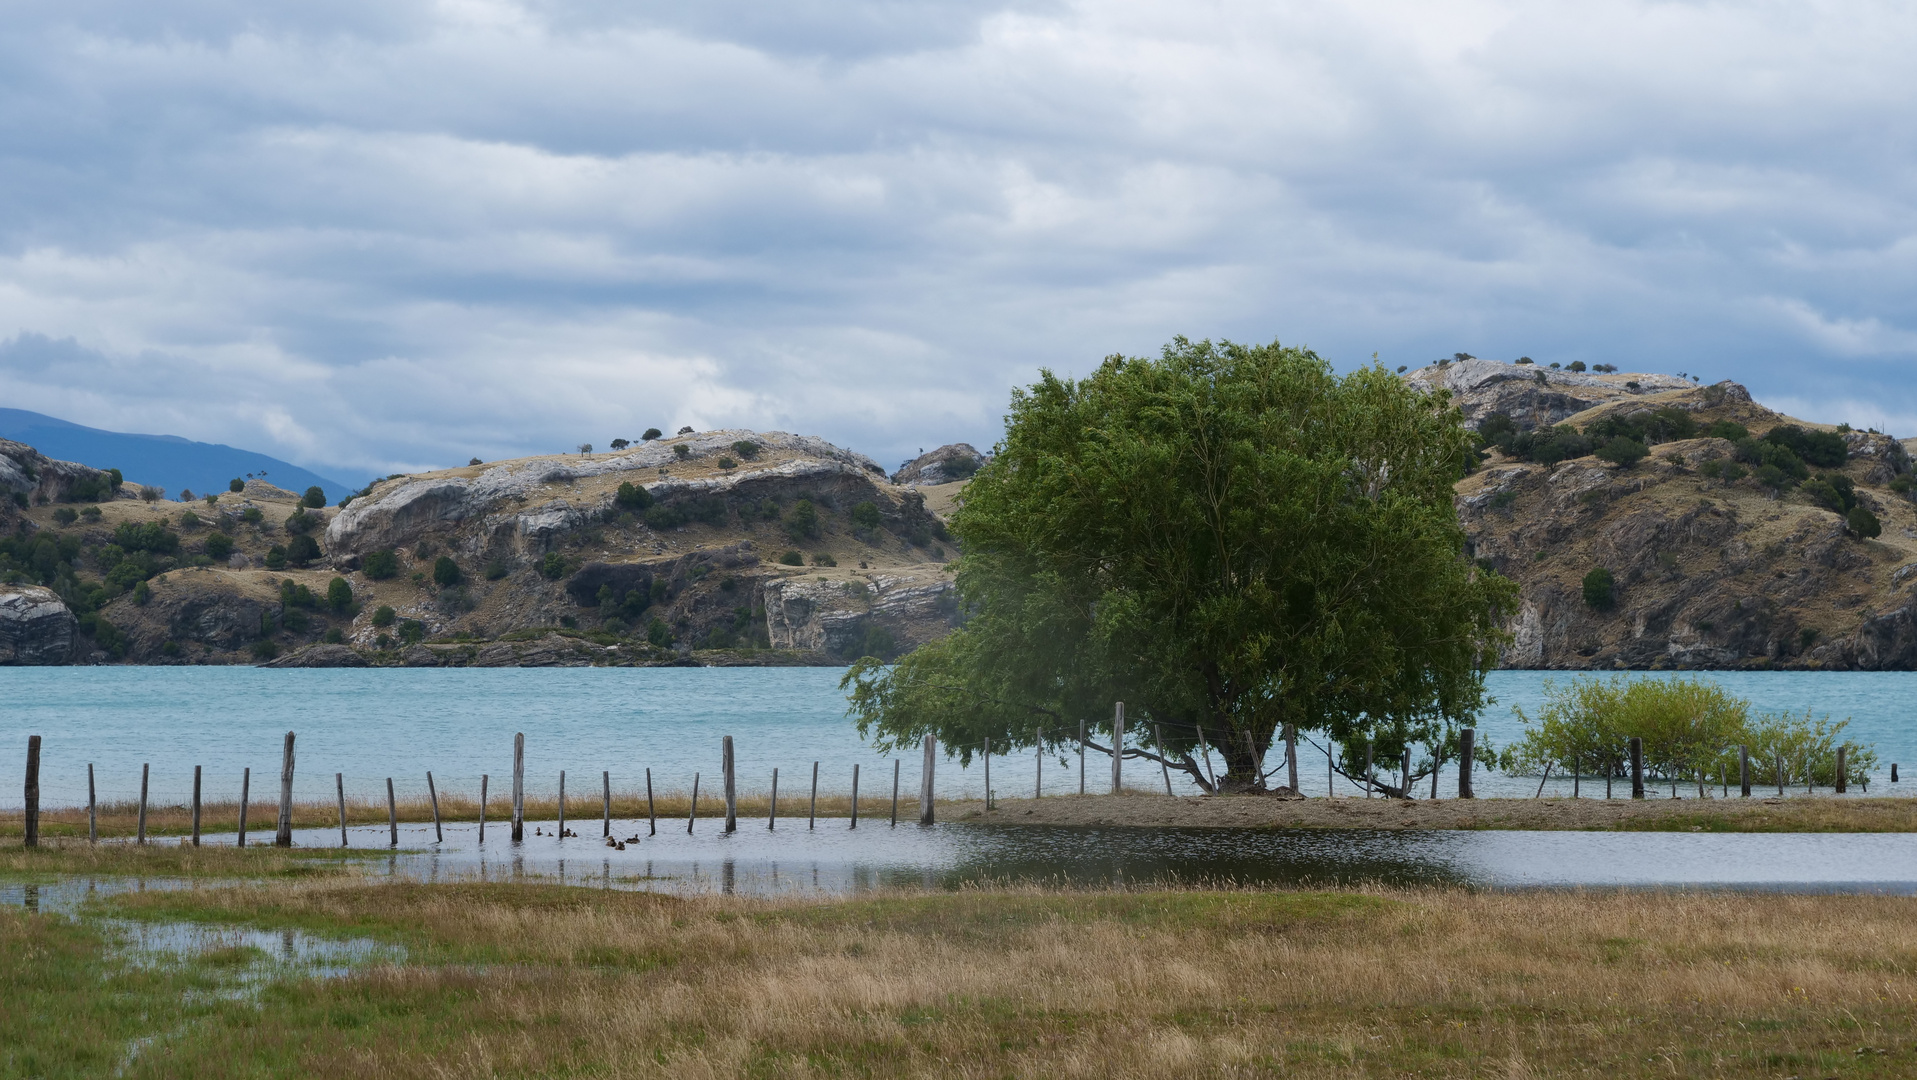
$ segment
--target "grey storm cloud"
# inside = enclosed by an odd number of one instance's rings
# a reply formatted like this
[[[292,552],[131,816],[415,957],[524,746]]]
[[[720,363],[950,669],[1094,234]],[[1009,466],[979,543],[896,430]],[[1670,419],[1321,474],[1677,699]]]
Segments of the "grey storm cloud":
[[[1912,169],[1917,12],[1901,4],[1247,2],[696,4],[479,1],[265,4],[16,3],[0,45],[0,392],[9,404],[113,429],[163,432],[257,448],[345,478],[631,437],[646,426],[752,426],[818,434],[892,460],[942,441],[991,442],[1011,388],[1044,367],[1078,374],[1111,352],[1150,353],[1176,334],[1309,344],[1339,365],[1422,363],[1457,350],[1730,377],[1804,416],[1917,431],[1917,272]]]

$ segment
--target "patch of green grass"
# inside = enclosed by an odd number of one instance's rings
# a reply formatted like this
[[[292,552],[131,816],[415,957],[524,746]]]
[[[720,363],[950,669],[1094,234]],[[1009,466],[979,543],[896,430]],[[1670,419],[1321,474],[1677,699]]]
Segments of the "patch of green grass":
[[[128,843],[87,844],[83,841],[59,841],[31,849],[18,847],[0,848],[0,880],[46,882],[77,875],[165,877],[187,879],[243,878],[261,880],[297,879],[351,873],[358,862],[387,855],[385,851],[346,849],[277,849],[269,845],[241,848],[180,845],[176,842],[137,845]]]

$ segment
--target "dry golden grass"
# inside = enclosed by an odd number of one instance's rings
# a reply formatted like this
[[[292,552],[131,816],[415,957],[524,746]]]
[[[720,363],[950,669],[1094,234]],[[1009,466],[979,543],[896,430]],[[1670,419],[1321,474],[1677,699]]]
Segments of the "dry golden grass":
[[[408,946],[408,963],[284,990],[261,1014],[203,1027],[168,1048],[167,1067],[206,1076],[246,1073],[265,1059],[288,1073],[336,1076],[957,1076],[961,1077],[1909,1075],[1917,1071],[1917,901],[1905,898],[1643,893],[1287,892],[976,892],[827,901],[665,897],[538,886],[331,882],[120,897],[115,906],[142,916],[226,920],[378,936]]]

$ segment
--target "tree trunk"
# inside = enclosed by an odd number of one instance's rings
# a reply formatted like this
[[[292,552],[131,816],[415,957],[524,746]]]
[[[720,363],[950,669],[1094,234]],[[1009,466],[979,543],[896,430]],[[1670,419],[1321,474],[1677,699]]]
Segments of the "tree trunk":
[[[1225,771],[1218,779],[1218,789],[1224,793],[1244,793],[1261,792],[1267,789],[1261,774],[1260,764],[1271,744],[1273,733],[1268,730],[1261,733],[1232,729],[1225,733],[1215,748],[1224,759]]]

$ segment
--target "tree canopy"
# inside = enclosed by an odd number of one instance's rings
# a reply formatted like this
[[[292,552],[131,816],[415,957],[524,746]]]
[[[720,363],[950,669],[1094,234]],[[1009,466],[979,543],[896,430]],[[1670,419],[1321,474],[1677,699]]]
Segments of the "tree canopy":
[[[1004,441],[969,485],[951,524],[963,550],[954,572],[965,621],[952,635],[918,649],[889,668],[867,657],[845,677],[862,732],[892,746],[932,733],[964,757],[989,737],[996,746],[1064,745],[1083,719],[1108,732],[1113,701],[1129,705],[1128,756],[1156,758],[1146,742],[1206,787],[1214,785],[1192,755],[1200,741],[1227,764],[1219,789],[1262,789],[1259,764],[1284,724],[1323,732],[1347,750],[1368,744],[1383,762],[1418,744],[1441,756],[1457,723],[1481,707],[1483,670],[1493,661],[1515,585],[1467,559],[1451,488],[1473,457],[1473,440],[1446,396],[1422,393],[1376,365],[1340,377],[1309,349],[1176,339],[1157,360],[1112,356],[1083,381],[1050,374],[1014,393]]]

